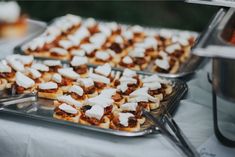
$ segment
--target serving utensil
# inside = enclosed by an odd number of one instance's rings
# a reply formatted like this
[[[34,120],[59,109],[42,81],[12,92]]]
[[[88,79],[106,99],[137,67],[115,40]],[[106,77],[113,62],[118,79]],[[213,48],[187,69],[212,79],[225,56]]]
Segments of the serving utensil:
[[[32,102],[36,102],[37,100],[37,93],[31,93],[29,94],[25,94],[13,95],[5,97],[1,97],[0,100],[0,110],[4,109],[4,107],[17,104],[21,103]]]
[[[185,156],[190,157],[198,157],[200,156],[193,146],[192,145],[187,139],[183,132],[182,131],[172,117],[168,112],[165,113],[162,118],[158,118],[154,116],[149,112],[143,109],[142,112],[144,116],[152,121],[157,129],[166,137],[176,146],[183,152]],[[170,129],[172,130],[168,130],[168,128]],[[166,125],[167,123],[167,127]]]

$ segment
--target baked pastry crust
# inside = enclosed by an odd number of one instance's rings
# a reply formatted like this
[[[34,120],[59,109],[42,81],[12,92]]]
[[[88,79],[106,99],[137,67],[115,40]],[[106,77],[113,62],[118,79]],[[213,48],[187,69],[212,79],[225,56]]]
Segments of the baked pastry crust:
[[[63,91],[59,88],[55,91],[57,92],[45,92],[39,91],[38,94],[39,97],[49,99],[55,99],[59,96],[62,96],[63,95]]]

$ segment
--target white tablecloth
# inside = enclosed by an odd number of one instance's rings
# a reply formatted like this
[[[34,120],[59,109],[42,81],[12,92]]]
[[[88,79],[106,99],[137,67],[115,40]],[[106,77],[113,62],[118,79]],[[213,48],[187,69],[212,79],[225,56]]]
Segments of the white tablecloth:
[[[163,136],[158,134],[135,138],[124,138],[78,129],[69,128],[57,125],[53,125],[37,121],[29,121],[29,120],[2,114],[0,117],[0,157],[11,157],[15,156],[20,157],[62,157],[66,156],[73,157],[118,157],[122,156],[129,157],[147,156],[149,157],[153,156],[166,157],[171,157],[182,156]],[[211,69],[210,63],[204,67],[204,69],[199,71],[195,77],[195,78],[188,82],[189,91],[185,99],[181,101],[174,118],[193,145],[197,147],[206,141],[213,133],[212,103],[211,102],[211,87],[207,80],[206,73]]]

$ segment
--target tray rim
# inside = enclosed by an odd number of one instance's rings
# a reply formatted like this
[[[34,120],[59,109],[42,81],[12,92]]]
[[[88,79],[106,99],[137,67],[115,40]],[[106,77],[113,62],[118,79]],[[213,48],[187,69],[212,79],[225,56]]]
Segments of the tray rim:
[[[159,128],[152,125],[147,128],[144,129],[136,132],[132,132],[122,131],[111,129],[105,129],[94,126],[91,126],[69,122],[68,121],[58,120],[52,117],[40,116],[35,114],[31,114],[26,112],[14,110],[6,108],[0,108],[0,113],[4,113],[18,116],[36,120],[43,121],[55,124],[58,124],[66,126],[70,126],[74,128],[85,129],[102,133],[106,133],[106,134],[118,136],[123,137],[136,137],[143,136],[154,133],[159,133]],[[177,89],[176,93],[175,93],[169,97],[169,99],[162,102],[166,102],[167,106],[167,109],[169,113],[174,114],[174,112],[178,106],[180,101],[188,91],[188,87],[185,81],[184,81],[177,79],[168,78],[160,76],[161,77],[166,79],[171,80],[175,87],[176,86],[180,88],[181,89]],[[153,74],[148,72],[142,71],[137,71],[137,74],[149,76]],[[112,68],[113,71],[118,71],[123,72],[123,70],[121,69],[116,69]],[[88,67],[93,67],[91,68],[98,67],[95,65],[88,65]],[[63,64],[68,64],[68,62],[64,60]]]
[[[182,69],[182,71],[180,71],[174,74],[167,73],[156,73],[160,75],[161,76],[169,78],[183,78],[187,76],[191,75],[197,72],[198,68],[202,63],[204,59],[193,54],[192,51],[192,50],[195,45],[196,44],[194,44],[191,49],[190,54],[191,55],[190,57],[185,63],[181,65],[181,69],[183,67],[187,67],[188,64],[189,66],[190,61],[194,59],[197,60],[197,64],[193,64],[195,65],[188,68],[190,69],[188,70],[185,68]],[[145,26],[141,25],[143,28],[147,30],[158,31],[161,29],[165,29],[171,31],[175,34],[179,33],[180,32],[187,31],[197,38],[196,39],[196,40],[200,38],[202,34],[198,32],[189,30],[184,30],[171,28],[161,27],[157,27]],[[42,33],[37,35],[26,41],[18,45],[14,48],[14,53],[17,54],[26,55],[22,49],[22,46],[27,43],[31,40],[41,35],[43,32]],[[125,27],[132,26],[134,25],[122,23],[116,22],[119,24]],[[113,21],[108,21],[97,19],[95,20],[102,23],[112,22]],[[47,26],[57,19],[61,17],[61,16],[53,19],[49,22],[47,22]],[[146,69],[143,71],[149,72],[153,74],[156,74],[155,72],[147,71],[147,69]],[[43,58],[47,59],[51,59],[53,58],[45,57]],[[82,20],[87,19],[87,18],[82,17],[81,16]],[[42,57],[37,57],[33,56],[36,58],[40,58]]]

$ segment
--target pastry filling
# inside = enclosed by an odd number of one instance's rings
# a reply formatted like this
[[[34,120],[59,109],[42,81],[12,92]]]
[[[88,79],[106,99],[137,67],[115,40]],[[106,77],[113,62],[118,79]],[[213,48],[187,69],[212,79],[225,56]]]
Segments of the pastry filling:
[[[81,96],[73,92],[71,92],[71,97],[77,100],[85,100],[86,96],[84,93],[82,96]]]
[[[40,92],[49,93],[56,93],[58,90],[58,88],[54,89],[40,89],[39,87],[38,91]]]
[[[79,74],[86,74],[88,72],[88,68],[87,65],[79,65],[81,66],[74,67],[74,71],[78,73]]]
[[[137,119],[134,117],[129,117],[128,120],[128,126],[126,127],[134,128],[137,124]],[[127,126],[123,126],[120,122],[119,118],[118,117],[114,117],[113,120],[112,120],[115,126],[116,127],[118,128],[114,128],[112,129],[124,128]]]
[[[123,98],[122,94],[120,92],[116,92],[113,96],[112,94],[112,99],[116,102],[120,102]]]
[[[95,93],[96,89],[95,86],[92,86],[88,87],[83,87],[84,93],[87,94],[91,94]]]

